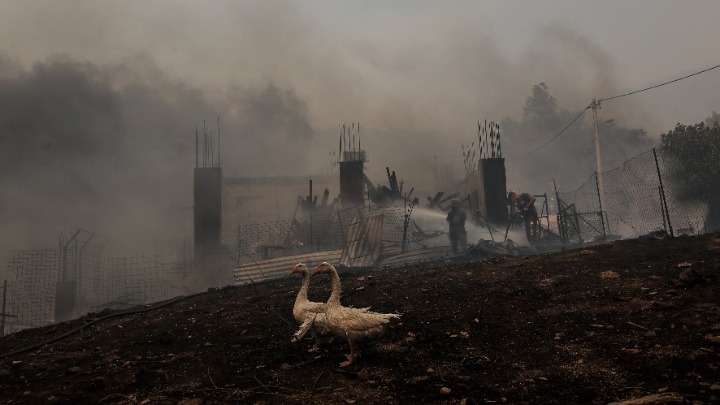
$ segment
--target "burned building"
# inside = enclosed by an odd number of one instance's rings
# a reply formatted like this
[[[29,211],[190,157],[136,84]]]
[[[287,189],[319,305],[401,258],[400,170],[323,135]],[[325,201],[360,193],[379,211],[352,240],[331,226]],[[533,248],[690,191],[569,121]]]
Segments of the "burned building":
[[[483,125],[478,121],[478,138],[479,158],[476,163],[473,158],[475,157],[475,150],[466,153],[466,177],[462,185],[462,193],[468,200],[468,204],[472,212],[483,222],[492,226],[504,226],[509,222],[508,214],[507,187],[505,165],[505,160],[502,156],[502,152],[500,140],[500,129],[498,124],[486,121]]]
[[[345,207],[356,205],[362,205],[365,198],[365,177],[364,173],[365,151],[344,151],[343,160],[339,162],[340,172],[340,203]]]
[[[487,223],[493,225],[503,225],[507,223],[508,219],[508,208],[506,192],[506,182],[505,163],[504,158],[487,158],[478,160],[478,169],[474,189],[469,189],[468,194],[470,197],[471,204],[481,217],[486,219]]]
[[[223,191],[223,182],[222,171],[220,167],[195,167],[194,172],[194,236],[195,254],[198,259],[215,254],[220,250],[221,244],[223,209],[222,199]]]
[[[277,176],[279,177],[231,178],[225,179],[223,194],[223,222],[224,232],[222,236],[223,243],[245,252],[254,252],[258,249],[265,249],[263,256],[272,255],[267,249],[280,249],[296,244],[306,245],[311,241],[315,243],[322,230],[322,222],[330,216],[330,209],[338,199],[330,190],[338,191],[337,176]],[[310,229],[307,236],[296,235],[297,227],[302,227],[306,221]]]

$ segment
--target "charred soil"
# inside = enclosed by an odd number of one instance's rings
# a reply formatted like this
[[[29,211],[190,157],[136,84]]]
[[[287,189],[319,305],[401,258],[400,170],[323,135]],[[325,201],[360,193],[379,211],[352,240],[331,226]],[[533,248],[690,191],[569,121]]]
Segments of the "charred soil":
[[[0,339],[0,403],[143,404],[209,404],[232,403],[302,404],[507,403],[605,403],[643,397],[678,403],[720,403],[720,235],[708,235],[673,239],[620,241],[583,249],[532,256],[462,260],[384,270],[341,271],[344,305],[403,314],[382,338],[365,348],[359,361],[343,370],[337,366],[349,349],[346,342],[337,339],[317,353],[308,353],[309,338],[295,345],[289,341],[297,327],[291,308],[301,280],[291,277],[253,286],[227,287],[119,313],[105,311],[51,326],[18,332]],[[312,278],[310,300],[323,301],[329,294],[329,278],[321,275]]]

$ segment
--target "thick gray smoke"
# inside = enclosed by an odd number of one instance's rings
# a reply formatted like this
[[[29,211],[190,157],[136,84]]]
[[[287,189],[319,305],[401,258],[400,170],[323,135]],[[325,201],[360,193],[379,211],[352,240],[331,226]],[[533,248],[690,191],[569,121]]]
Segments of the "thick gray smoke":
[[[192,235],[192,170],[195,163],[195,127],[202,129],[203,119],[208,119],[207,126],[216,132],[216,116],[227,117],[225,130],[243,136],[229,136],[223,149],[234,151],[225,155],[228,171],[251,176],[284,174],[305,166],[305,141],[313,138],[313,131],[308,122],[304,104],[290,91],[279,89],[271,84],[256,90],[233,89],[224,103],[213,104],[202,93],[166,76],[147,57],[133,61],[133,65],[101,66],[57,55],[25,69],[3,60],[0,70],[0,185],[3,190],[0,199],[1,244],[4,249],[54,247],[60,232],[80,227],[112,239],[109,247],[142,251],[154,239],[188,237]]]
[[[109,236],[127,238],[142,235],[156,221],[170,228],[180,223],[168,220],[190,202],[179,187],[189,187],[192,139],[180,111],[210,110],[183,86],[168,86],[158,82],[152,86],[121,67],[107,68],[75,61],[67,57],[54,57],[34,65],[29,70],[15,69],[8,74],[4,68],[0,84],[1,184],[4,191],[2,197],[3,247],[11,248],[52,246],[61,231],[80,227]],[[176,229],[167,229],[172,234]]]
[[[321,154],[319,150],[314,149],[317,136],[308,119],[308,107],[292,90],[282,89],[271,83],[261,88],[247,89],[234,88],[229,92],[223,109],[229,109],[229,113],[223,116],[229,124],[229,132],[222,139],[222,152],[226,156],[221,165],[229,173],[242,177],[263,176],[296,175],[308,174],[312,171],[307,167],[313,156]]]
[[[514,53],[502,49],[485,20],[453,8],[393,16],[393,21],[365,27],[357,21],[349,29],[341,22],[319,23],[293,2],[213,2],[198,8],[191,3],[146,3],[141,9],[122,2],[73,1],[60,3],[7,3],[0,6],[0,156],[1,213],[0,252],[15,248],[54,246],[58,232],[79,226],[112,239],[111,246],[140,245],[148,240],[192,235],[192,169],[195,163],[195,128],[216,132],[220,116],[222,166],[227,176],[261,176],[327,173],[338,142],[338,123],[361,122],[362,147],[368,152],[368,175],[375,183],[386,183],[385,166],[389,166],[409,187],[430,192],[440,191],[433,172],[451,167],[459,180],[463,172],[461,148],[477,139],[477,120],[514,121],[517,131],[503,130],[503,145],[523,143],[532,135],[522,110],[535,85],[543,81],[557,101],[557,119],[539,134],[548,137],[565,124],[565,119],[594,98],[616,94],[623,85],[613,59],[600,45],[557,23],[537,33],[533,43]],[[592,134],[587,118],[557,146],[520,159],[506,151],[509,185],[535,192],[550,191],[548,186],[559,171],[584,179],[592,173],[590,149]],[[659,130],[636,99],[602,108],[602,121],[612,119],[616,128],[645,128],[651,135]]]

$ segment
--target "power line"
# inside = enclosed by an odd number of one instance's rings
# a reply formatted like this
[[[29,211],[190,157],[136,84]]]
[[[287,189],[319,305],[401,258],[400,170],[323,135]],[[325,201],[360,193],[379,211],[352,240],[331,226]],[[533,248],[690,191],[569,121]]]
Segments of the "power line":
[[[577,120],[581,118],[588,109],[591,108],[592,103],[585,108],[571,121],[560,131],[550,139],[535,149],[528,152],[524,154],[517,156],[516,157],[520,158],[525,157],[538,151],[546,146],[552,142],[560,136],[572,126]]]
[[[560,131],[550,139],[535,149],[522,155],[516,157],[525,157],[538,151],[548,145],[560,136],[576,122],[588,109],[599,106],[601,102],[607,101],[620,98],[639,93],[667,85],[713,70],[720,67],[720,63],[712,67],[695,72],[691,74],[655,85],[638,90],[601,99],[595,100],[584,109]]]
[[[607,101],[639,93],[649,90],[653,89],[673,83],[695,76],[712,70],[720,67],[720,64],[709,68],[675,79],[659,84],[642,89],[623,94],[618,95],[602,99],[596,100],[599,102]]]

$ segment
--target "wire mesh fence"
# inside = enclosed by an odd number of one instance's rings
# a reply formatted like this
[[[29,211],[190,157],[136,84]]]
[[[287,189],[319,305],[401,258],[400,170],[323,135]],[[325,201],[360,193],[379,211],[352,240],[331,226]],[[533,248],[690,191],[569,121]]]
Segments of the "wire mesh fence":
[[[8,264],[7,304],[6,309],[5,328],[11,330],[44,325],[54,322],[55,300],[55,289],[57,280],[58,260],[58,251],[51,249],[12,251]]]
[[[595,174],[577,189],[567,192],[558,192],[558,220],[561,236],[568,242],[584,242],[607,238],[633,238],[661,231],[671,235],[688,235],[717,231],[717,213],[711,210],[712,203],[720,197],[720,179],[715,179],[704,185],[704,191],[701,196],[688,189],[686,180],[688,173],[681,161],[668,153],[652,149],[627,161],[621,166],[609,171]]]
[[[397,204],[378,208],[384,214],[383,237],[383,243],[388,246],[392,246],[404,251],[409,251],[424,248],[429,235],[423,234],[416,225],[414,213],[415,207],[403,204]],[[445,223],[443,219],[442,224]]]
[[[335,212],[326,212],[298,216],[290,220],[281,220],[242,225],[238,227],[233,253],[235,261],[239,263],[255,260],[282,256],[295,255],[318,251],[337,249],[342,246],[342,240],[340,235],[338,218]]]
[[[154,254],[149,256],[123,257],[106,257],[103,252],[104,245],[95,244],[89,239],[77,239],[83,242],[76,248],[72,242],[62,241],[58,249],[24,250],[11,251],[7,267],[8,286],[6,294],[5,328],[3,332],[41,326],[108,308],[123,309],[136,305],[167,299],[181,294],[184,278],[192,272],[192,246],[187,239],[156,242]]]
[[[358,226],[363,219],[382,216],[382,246],[385,251],[404,251],[422,248],[427,235],[417,231],[412,218],[413,207],[402,203],[386,205],[355,205],[344,208],[337,207],[318,213],[299,215],[294,219],[242,225],[238,227],[237,236],[234,251],[234,257],[238,265],[252,264],[258,260],[332,250],[341,249],[349,243],[348,234],[351,228]]]
[[[667,227],[673,235],[682,235],[699,234],[720,231],[720,214],[717,210],[720,202],[720,178],[709,177],[700,190],[694,188],[690,178],[695,175],[694,170],[688,168],[685,163],[672,154],[659,150],[657,153],[659,170],[662,180],[667,213],[669,220]]]
[[[4,330],[8,332],[41,326],[109,308],[117,310],[171,298],[187,292],[184,283],[193,272],[193,246],[187,239],[155,242],[153,254],[127,257],[110,257],[105,254],[105,242],[85,231],[79,230],[61,238],[58,249],[24,250],[12,251],[6,268],[7,284]],[[383,244],[398,248],[404,244],[409,250],[416,246],[414,237],[407,229],[410,212],[402,205],[388,206],[354,207],[344,210],[334,210],[300,216],[288,221],[277,221],[240,226],[234,254],[238,264],[276,256],[285,256],[342,249],[345,235],[354,220],[383,215]]]

